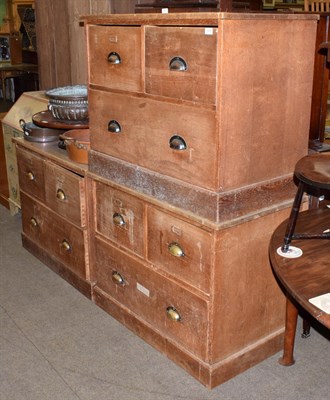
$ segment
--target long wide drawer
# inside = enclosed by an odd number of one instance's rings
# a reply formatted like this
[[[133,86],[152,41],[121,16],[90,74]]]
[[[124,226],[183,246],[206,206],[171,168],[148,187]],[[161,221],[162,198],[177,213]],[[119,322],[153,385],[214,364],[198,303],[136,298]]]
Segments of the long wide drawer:
[[[209,308],[208,302],[190,292],[148,268],[138,261],[96,237],[95,242],[95,252],[97,260],[92,269],[92,280],[96,281],[96,286],[144,320],[160,331],[167,337],[177,342],[190,351],[203,359],[207,358],[207,324]]]
[[[80,229],[70,223],[28,196],[21,191],[22,209],[22,216],[23,232],[31,239],[37,243],[49,253],[51,257],[55,257],[59,260],[79,276],[86,279],[86,264],[87,234],[86,230]]]
[[[165,175],[193,184],[207,188],[217,189],[219,177],[218,164],[218,138],[214,111],[209,109],[169,103],[117,93],[94,90],[89,91],[89,101],[95,105],[90,111],[91,137],[91,148],[97,151]]]

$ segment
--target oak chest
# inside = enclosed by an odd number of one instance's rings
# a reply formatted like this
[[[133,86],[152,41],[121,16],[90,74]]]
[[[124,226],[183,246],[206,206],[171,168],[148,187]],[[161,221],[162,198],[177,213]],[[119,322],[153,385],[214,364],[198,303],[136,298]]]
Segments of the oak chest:
[[[316,25],[318,17],[305,15],[198,13],[199,14],[93,16],[85,18],[88,48],[91,149],[89,157],[91,220],[91,280],[93,284],[93,300],[116,318],[172,359],[208,387],[213,387],[269,356],[280,349],[284,325],[284,298],[271,273],[267,253],[269,239],[275,228],[287,215],[294,191],[292,172],[295,164],[307,151]]]
[[[22,222],[23,228],[22,237],[23,245],[42,261],[86,296],[91,298],[91,288],[89,268],[89,254],[87,188],[86,167],[70,161],[64,150],[59,149],[56,142],[46,144],[28,142],[23,139],[14,139],[16,146],[22,213]]]

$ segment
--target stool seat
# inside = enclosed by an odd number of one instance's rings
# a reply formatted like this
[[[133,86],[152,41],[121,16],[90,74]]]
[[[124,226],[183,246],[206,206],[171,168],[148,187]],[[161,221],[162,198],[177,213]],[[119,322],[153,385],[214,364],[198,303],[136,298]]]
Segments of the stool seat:
[[[301,233],[295,233],[295,228],[302,201],[303,194],[306,193],[315,197],[320,198],[320,196],[330,195],[330,153],[317,153],[312,155],[306,156],[298,161],[295,167],[294,175],[298,183],[298,187],[291,211],[281,251],[281,255],[285,257],[291,257],[295,255],[290,251],[290,244],[293,239],[330,239],[330,232],[324,232],[317,234],[311,234],[307,232]],[[299,249],[291,248],[299,256],[300,252]]]
[[[308,185],[318,188],[328,190],[330,189],[330,153],[317,153],[317,154],[306,156],[299,160],[296,165],[294,173],[298,180],[303,182]]]

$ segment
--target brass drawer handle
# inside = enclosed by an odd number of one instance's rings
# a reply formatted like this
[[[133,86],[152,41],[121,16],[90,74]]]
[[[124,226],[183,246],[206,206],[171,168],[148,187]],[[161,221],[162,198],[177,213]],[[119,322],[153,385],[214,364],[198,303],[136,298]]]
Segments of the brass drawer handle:
[[[121,286],[125,285],[125,281],[123,277],[119,272],[115,271],[113,271],[112,274],[112,279],[114,283],[118,285],[123,285]]]
[[[169,69],[172,71],[186,71],[188,68],[188,66],[185,60],[181,57],[178,56],[171,59],[169,65]]]
[[[176,257],[184,257],[185,255],[184,251],[183,250],[178,243],[174,242],[173,242],[168,245],[168,250],[170,254]]]
[[[176,150],[186,150],[187,148],[186,142],[185,141],[182,137],[178,135],[175,135],[171,137],[169,141],[170,148]]]
[[[120,55],[116,52],[110,52],[108,56],[108,61],[109,63],[114,65],[119,64],[121,64],[121,59]]]
[[[167,316],[170,320],[177,322],[179,322],[181,321],[181,317],[179,313],[173,306],[168,306],[166,310]]]
[[[60,243],[60,246],[64,251],[69,252],[72,250],[70,243],[65,239]]]
[[[28,171],[27,174],[27,178],[31,181],[35,180],[35,176],[32,171]]]
[[[118,213],[114,213],[113,216],[113,223],[117,226],[121,226],[125,225],[125,221],[122,215]]]
[[[33,217],[31,217],[30,220],[30,226],[34,228],[37,228],[38,227],[38,223],[36,219]]]
[[[118,121],[114,120],[110,120],[108,124],[108,130],[109,132],[118,134],[121,133],[122,129],[121,126]]]
[[[58,189],[56,195],[56,196],[58,199],[63,201],[66,200],[66,196],[64,191],[62,189]]]

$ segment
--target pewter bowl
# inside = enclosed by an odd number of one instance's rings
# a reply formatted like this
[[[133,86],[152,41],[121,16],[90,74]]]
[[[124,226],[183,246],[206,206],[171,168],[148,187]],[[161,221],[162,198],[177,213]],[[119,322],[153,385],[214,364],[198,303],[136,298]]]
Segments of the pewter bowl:
[[[87,87],[84,85],[77,85],[73,86],[69,86],[56,88],[49,90],[45,93],[49,98],[48,108],[52,114],[55,119],[66,120],[70,120],[83,121],[88,119],[88,106]]]

